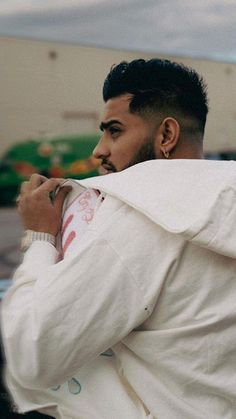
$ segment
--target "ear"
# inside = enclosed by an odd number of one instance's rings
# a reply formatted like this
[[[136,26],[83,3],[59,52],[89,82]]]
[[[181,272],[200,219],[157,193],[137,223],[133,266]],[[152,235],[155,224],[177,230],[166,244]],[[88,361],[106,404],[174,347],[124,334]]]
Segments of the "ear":
[[[169,156],[169,154],[173,151],[177,144],[179,140],[180,134],[180,126],[178,122],[175,118],[171,117],[166,117],[162,122],[159,127],[155,143],[157,155],[160,157],[163,155],[164,156]]]

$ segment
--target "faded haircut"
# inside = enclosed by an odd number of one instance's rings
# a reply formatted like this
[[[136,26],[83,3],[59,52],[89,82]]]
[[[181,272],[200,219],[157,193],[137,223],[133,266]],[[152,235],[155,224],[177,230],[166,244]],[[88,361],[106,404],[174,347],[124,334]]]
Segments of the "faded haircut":
[[[172,61],[154,58],[150,60],[139,59],[131,61],[130,63],[124,61],[119,64],[112,67],[104,82],[103,91],[103,98],[106,103],[110,99],[129,93],[133,96],[130,101],[129,108],[131,113],[137,113],[144,116],[148,114],[166,113],[170,116],[178,116],[192,120],[194,126],[203,134],[204,132],[208,110],[207,87],[202,77],[193,69]]]

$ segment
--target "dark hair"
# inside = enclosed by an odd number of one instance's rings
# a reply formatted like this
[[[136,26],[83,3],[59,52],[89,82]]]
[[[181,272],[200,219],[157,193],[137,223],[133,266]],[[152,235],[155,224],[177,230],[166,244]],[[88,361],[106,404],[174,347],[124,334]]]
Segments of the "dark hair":
[[[203,134],[208,111],[207,88],[203,79],[196,71],[181,64],[167,60],[157,59],[152,59],[147,61],[143,59],[137,59],[129,63],[124,61],[117,65],[112,67],[104,82],[103,91],[103,97],[105,102],[110,99],[128,93],[132,94],[133,97],[130,102],[130,112],[141,114],[148,110],[153,113],[171,111],[175,114],[194,119],[197,123],[198,128]]]

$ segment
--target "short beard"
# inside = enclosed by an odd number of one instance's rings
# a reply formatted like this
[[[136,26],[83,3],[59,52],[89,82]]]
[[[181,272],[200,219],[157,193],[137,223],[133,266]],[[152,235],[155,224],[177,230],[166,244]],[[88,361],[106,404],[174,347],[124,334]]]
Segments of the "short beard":
[[[127,168],[137,164],[145,161],[152,160],[156,159],[156,156],[154,148],[154,138],[150,138],[145,141],[145,142],[141,147],[134,158],[125,168]]]

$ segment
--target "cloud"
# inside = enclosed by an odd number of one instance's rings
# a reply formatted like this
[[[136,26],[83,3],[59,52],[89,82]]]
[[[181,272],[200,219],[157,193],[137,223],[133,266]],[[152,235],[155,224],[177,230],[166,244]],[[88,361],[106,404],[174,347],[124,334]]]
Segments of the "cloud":
[[[51,10],[59,10],[71,8],[75,8],[93,5],[95,5],[103,2],[103,0],[49,0],[51,1],[45,0],[1,0],[0,9],[0,15],[8,15],[22,13],[30,13],[34,12],[34,13]]]
[[[18,36],[68,42],[76,42],[80,44],[114,48],[140,50],[163,54],[200,57],[227,60],[235,60],[236,52],[236,4],[234,0],[201,0],[197,2],[186,0],[149,0],[145,2],[141,0],[121,0],[113,2],[109,0],[19,0],[1,0],[0,13],[0,35]]]

